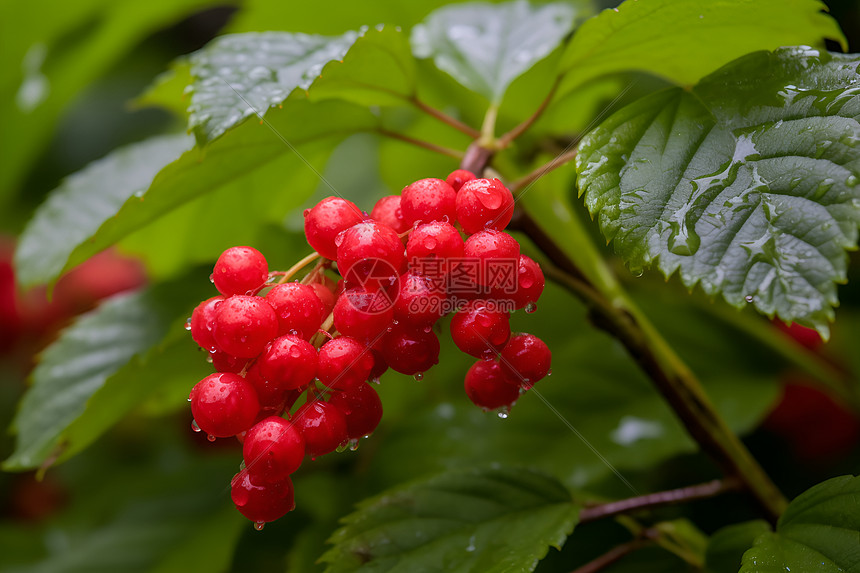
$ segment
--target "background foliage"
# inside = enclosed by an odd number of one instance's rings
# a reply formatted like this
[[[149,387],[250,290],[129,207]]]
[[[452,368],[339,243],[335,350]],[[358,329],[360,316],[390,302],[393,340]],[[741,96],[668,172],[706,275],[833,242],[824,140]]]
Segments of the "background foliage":
[[[860,558],[845,539],[821,530],[833,523],[856,533],[856,514],[838,514],[844,496],[857,499],[857,478],[824,479],[860,471],[856,340],[860,301],[856,247],[858,213],[839,207],[860,176],[854,152],[858,94],[840,90],[856,65],[856,56],[836,55],[811,71],[792,65],[797,52],[748,53],[802,44],[839,51],[860,48],[860,12],[854,2],[830,2],[832,19],[813,1],[631,1],[613,12],[614,2],[445,6],[443,2],[333,2],[322,18],[318,6],[256,0],[223,4],[204,0],[132,2],[39,2],[0,6],[0,153],[0,223],[4,233],[0,293],[9,298],[12,249],[19,292],[0,341],[0,420],[15,432],[0,439],[0,569],[12,571],[356,570],[355,555],[371,552],[381,565],[436,570],[453,563],[469,571],[570,571],[629,538],[641,523],[607,521],[580,525],[567,543],[583,504],[703,482],[718,475],[636,364],[615,340],[594,326],[586,307],[559,286],[549,284],[535,315],[514,315],[514,329],[535,332],[554,350],[553,374],[504,421],[473,408],[461,390],[468,361],[443,341],[443,361],[420,382],[388,372],[379,388],[385,407],[384,423],[359,449],[305,465],[295,479],[299,508],[257,533],[231,507],[228,484],[240,458],[238,446],[222,439],[214,446],[190,430],[186,393],[208,368],[181,326],[196,302],[209,295],[208,271],[220,251],[236,243],[256,246],[281,270],[310,251],[301,236],[302,210],[335,190],[369,210],[376,199],[422,177],[444,177],[459,160],[411,145],[392,132],[463,152],[472,138],[420,112],[430,105],[480,129],[488,105],[497,106],[496,133],[503,133],[528,117],[556,83],[547,111],[516,145],[500,152],[495,165],[514,181],[588,133],[576,163],[549,173],[529,188],[521,203],[598,286],[630,297],[701,380],[717,408],[790,499],[801,494],[773,530],[740,494],[642,515],[641,524],[658,527],[662,542],[633,553],[606,570],[761,571],[804,568],[822,552],[848,571]],[[704,216],[731,218],[748,198],[761,156],[806,157],[816,166],[768,164],[830,214],[809,208],[810,229],[760,223],[779,251],[744,252],[716,267],[691,242]],[[786,283],[813,272],[804,308],[779,289],[714,279],[775,252]],[[744,304],[827,331],[839,293],[831,341],[818,350],[800,344]],[[148,286],[110,298],[86,314],[69,319],[101,297],[141,283],[139,267],[95,267],[93,281],[83,273],[97,258],[59,278],[107,247],[143,262]],[[637,199],[683,205],[693,184],[704,189],[688,206],[697,218],[663,230],[637,208]],[[777,83],[820,90],[817,112],[781,109]],[[683,155],[695,168],[642,193],[648,165],[664,167]],[[813,269],[798,248],[798,234],[818,246]],[[677,137],[672,129],[684,123],[710,133],[707,138]],[[814,134],[803,150],[785,148],[805,130]],[[748,136],[743,153],[726,134],[741,128]],[[484,25],[499,30],[482,43],[469,28]],[[641,271],[650,263],[681,281]],[[74,305],[68,302],[81,283],[90,291]],[[245,104],[267,110],[263,124]],[[771,86],[748,80],[770,74]],[[40,284],[55,290],[50,305]],[[378,552],[389,539],[397,551]]]

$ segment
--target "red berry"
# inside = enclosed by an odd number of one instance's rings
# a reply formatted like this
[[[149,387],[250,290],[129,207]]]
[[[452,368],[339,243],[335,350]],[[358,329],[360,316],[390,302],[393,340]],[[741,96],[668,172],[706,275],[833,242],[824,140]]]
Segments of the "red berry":
[[[467,182],[475,179],[477,177],[471,172],[463,169],[459,169],[452,172],[447,176],[446,181],[455,191],[459,191],[463,185]]]
[[[499,231],[505,229],[510,222],[513,215],[514,201],[512,194],[498,179],[475,179],[464,184],[457,194],[456,199],[456,213],[457,219],[466,234],[473,234],[486,229],[491,229]]]
[[[498,408],[509,408],[515,403],[519,396],[519,388],[505,381],[501,373],[499,364],[493,361],[481,361],[475,362],[466,375],[464,385],[465,391],[470,400],[476,405],[486,410],[494,410]]]
[[[262,409],[274,410],[283,409],[284,402],[287,392],[278,381],[271,382],[265,379],[260,372],[259,361],[254,361],[245,374],[245,378],[248,383],[252,385],[257,394]],[[272,415],[278,412],[272,412],[268,415]]]
[[[464,256],[464,242],[459,232],[449,223],[442,221],[436,221],[420,225],[411,233],[406,246],[406,254],[410,269],[418,273],[434,278],[441,278],[452,270],[452,266]]]
[[[305,443],[304,438],[300,431],[289,422],[278,416],[271,416],[262,420],[250,428],[246,434],[243,445],[243,455],[246,471],[260,482],[278,482],[288,477],[300,467],[305,454]]]
[[[402,374],[411,375],[422,373],[428,370],[439,361],[440,344],[436,335],[430,328],[416,327],[399,324],[383,337],[380,346],[380,351],[389,367]]]
[[[503,377],[512,384],[529,389],[538,381],[544,378],[549,373],[551,365],[551,352],[546,344],[539,338],[531,334],[520,334],[511,338],[501,353],[500,367]]]
[[[278,321],[276,313],[270,304],[263,297],[240,295],[234,295],[221,302],[216,311],[213,333],[216,344],[222,350],[234,356],[245,358],[252,358],[259,354],[270,340],[277,336],[278,330]]]
[[[786,324],[780,320],[774,319],[774,324],[783,332],[800,344],[810,350],[816,350],[824,343],[819,333],[815,330],[796,323]]]
[[[360,222],[365,218],[360,209],[352,202],[338,197],[326,197],[311,209],[305,211],[305,233],[308,243],[323,257],[333,260],[337,258],[337,246],[335,240],[339,233]]]
[[[308,384],[315,378],[318,364],[318,355],[315,347],[308,342],[294,335],[284,335],[274,340],[264,351],[257,361],[260,374],[276,392],[302,388]]]
[[[238,511],[248,519],[257,523],[271,522],[282,517],[287,513],[295,508],[293,485],[289,477],[277,483],[265,483],[251,476],[248,471],[244,470],[234,476],[231,482],[231,497]]]
[[[211,352],[217,348],[212,332],[214,325],[216,311],[221,302],[226,298],[222,296],[214,296],[200,303],[194,310],[191,317],[190,326],[190,330],[193,340],[202,348]]]
[[[486,301],[474,301],[456,313],[452,318],[450,328],[453,341],[460,350],[469,355],[486,360],[494,358],[505,346],[510,336],[509,313],[492,309]]]
[[[382,198],[376,203],[371,213],[371,218],[390,227],[399,234],[403,233],[411,227],[404,221],[401,209],[401,197],[397,195],[390,195]]]
[[[212,364],[216,371],[221,372],[240,373],[249,360],[233,356],[219,350],[215,350],[210,353]]]
[[[334,306],[336,298],[333,292],[333,290],[326,285],[321,283],[312,283],[308,286],[312,288],[322,303],[323,307],[322,317],[327,317],[331,312]],[[334,283],[332,283],[332,287],[334,287]]]
[[[316,334],[326,316],[324,304],[313,287],[295,282],[275,285],[266,295],[266,300],[275,310],[278,320],[278,335],[296,334],[300,337],[307,340]]]
[[[371,353],[373,357],[374,361],[373,367],[368,376],[368,380],[373,381],[378,381],[381,376],[388,370],[388,365],[381,353],[377,350],[371,349]]]
[[[456,215],[456,191],[447,183],[439,179],[428,178],[416,181],[404,188],[401,194],[401,210],[403,218],[407,225],[411,227],[417,222],[424,222],[439,221],[454,222]]]
[[[215,265],[212,279],[218,291],[226,296],[252,294],[265,284],[268,278],[268,265],[264,256],[256,249],[246,246],[236,246],[225,250],[218,259]]]
[[[356,224],[337,237],[338,250],[337,263],[339,272],[349,286],[365,286],[372,288],[369,281],[382,287],[388,286],[394,282],[385,280],[399,275],[405,263],[404,246],[397,233],[388,226],[376,221],[369,220]]]
[[[357,439],[369,434],[375,430],[382,417],[382,403],[377,393],[371,385],[365,382],[347,391],[332,393],[329,403],[337,408],[343,414],[347,424],[348,435],[349,439]]]
[[[301,432],[305,439],[305,448],[306,454],[315,457],[327,454],[335,450],[348,440],[348,434],[346,420],[338,408],[321,400],[312,400],[301,407],[292,418],[292,422]]]
[[[381,290],[373,292],[369,292],[361,289],[351,289],[344,292],[336,302],[333,312],[334,325],[340,333],[364,341],[372,341],[392,325],[394,319],[393,302],[386,292]]]
[[[320,347],[319,356],[319,366],[317,375],[321,383],[330,389],[346,390],[367,380],[373,366],[373,356],[364,344],[349,336],[341,336],[327,342]]]
[[[190,394],[191,408],[196,424],[203,432],[216,437],[229,437],[246,430],[253,424],[260,407],[260,403],[253,387],[243,377],[230,373],[215,373],[204,378],[193,387]]]
[[[400,278],[400,290],[394,305],[394,316],[396,320],[401,321],[413,326],[424,326],[431,325],[439,319],[445,313],[447,297],[446,293],[441,286],[439,281],[433,280],[425,276],[408,272]]]
[[[511,285],[506,284],[502,286],[498,285],[492,290],[492,300],[509,300],[513,302],[515,309],[520,309],[536,303],[545,288],[545,278],[539,265],[526,255],[520,255],[518,263],[517,276],[515,284]]]
[[[464,258],[480,261],[481,272],[477,273],[476,279],[478,284],[491,287],[498,286],[499,281],[503,280],[507,273],[496,272],[493,267],[500,271],[505,267],[510,267],[509,271],[514,272],[518,269],[520,253],[520,244],[510,235],[501,231],[491,230],[483,230],[472,235],[465,241],[464,250]]]

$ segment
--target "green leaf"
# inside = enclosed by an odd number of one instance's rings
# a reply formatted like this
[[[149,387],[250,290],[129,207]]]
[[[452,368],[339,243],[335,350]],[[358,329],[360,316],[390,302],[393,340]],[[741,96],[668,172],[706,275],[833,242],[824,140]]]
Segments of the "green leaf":
[[[159,107],[171,112],[177,117],[188,120],[188,98],[187,89],[192,83],[190,64],[186,58],[179,58],[171,64],[169,69],[157,76],[151,85],[140,95],[131,102],[132,109],[139,109],[151,107]]]
[[[347,102],[331,101],[311,103],[303,96],[298,94],[284,103],[283,108],[271,110],[264,125],[247,121],[204,149],[195,147],[162,169],[144,192],[134,191],[135,186],[128,186],[123,194],[128,198],[124,203],[99,213],[100,223],[96,231],[79,240],[64,239],[65,244],[60,245],[35,237],[26,256],[18,258],[22,265],[37,264],[31,259],[49,256],[59,259],[55,253],[59,250],[65,258],[62,265],[28,272],[29,282],[46,282],[54,279],[61,272],[67,270],[189,202],[228,187],[236,202],[247,197],[247,188],[270,180],[279,168],[294,161],[293,153],[304,159],[303,145],[346,135],[350,132],[373,129],[377,121],[370,112]],[[116,190],[103,188],[101,181],[95,181],[74,204],[74,211],[89,210],[91,200],[98,204],[103,196]],[[40,208],[34,221],[44,216]],[[287,174],[281,172],[281,181],[287,181]],[[283,191],[289,195],[295,191],[288,188]],[[280,204],[280,200],[273,199],[273,205]],[[49,209],[50,199],[43,209]]]
[[[328,61],[342,59],[349,48],[359,36],[360,32],[349,32],[335,37],[279,32],[228,35],[217,38],[204,48],[190,56],[192,78],[189,126],[201,145],[211,142],[252,115],[265,115],[270,107],[282,104],[296,88],[306,90]]]
[[[684,284],[691,288],[698,282],[709,296],[719,293],[733,306],[741,307],[750,302],[763,313],[816,328],[825,336],[837,303],[836,284],[846,280],[847,249],[856,249],[860,209],[860,138],[857,57],[824,53],[806,48],[785,48],[773,53],[761,52],[744,57],[706,78],[690,92],[674,88],[649,96],[617,112],[583,139],[576,161],[579,189],[592,216],[598,216],[603,233],[636,274],[655,263],[667,278],[678,270]]]
[[[38,0],[29,3],[5,2],[0,5],[0,37],[4,40],[0,53],[0,136],[0,148],[3,152],[3,168],[0,172],[0,205],[19,189],[20,184],[40,152],[49,142],[55,127],[67,109],[87,86],[105,74],[135,46],[155,31],[172,24],[205,7],[225,3],[208,0],[155,0],[131,3],[100,0],[84,0],[72,3],[58,3],[53,0]]]
[[[705,554],[706,573],[737,573],[741,565],[744,552],[752,546],[756,538],[763,533],[771,531],[767,522],[760,520],[755,520],[724,527],[713,534],[708,542]]]
[[[683,85],[691,85],[710,72],[739,57],[756,50],[771,50],[790,45],[808,45],[824,48],[823,38],[838,40],[846,50],[847,43],[835,20],[822,12],[827,7],[817,0],[658,0],[629,0],[612,10],[606,10],[580,27],[567,47],[560,66],[561,73],[568,72],[568,78],[559,93],[565,93],[596,77],[624,71],[638,70],[652,73]]]
[[[128,199],[146,190],[163,166],[173,161],[192,146],[194,140],[184,135],[157,136],[143,142],[120,148],[69,177],[54,191],[28,224],[19,241],[15,256],[17,279],[21,285],[28,286],[51,281],[63,271],[75,246],[82,243],[94,235],[105,220],[113,216]]]
[[[788,571],[814,571],[818,573],[857,573],[860,569],[860,487],[860,476],[843,476],[828,480],[811,488],[793,500],[779,520],[775,532],[767,532],[757,538],[754,546],[743,555],[743,564],[739,573],[772,573]]]
[[[357,39],[341,61],[332,61],[325,65],[308,92],[311,100],[333,98],[342,99],[366,106],[385,105],[401,105],[415,95],[415,63],[405,34],[398,28],[387,26],[369,31]]]
[[[25,470],[67,459],[90,443],[139,404],[141,400],[171,384],[187,384],[188,390],[203,374],[202,362],[188,361],[189,354],[194,352],[193,343],[181,344],[177,336],[169,337],[166,344],[149,351],[173,329],[188,338],[181,325],[173,322],[175,316],[201,298],[199,290],[182,283],[164,285],[147,291],[112,298],[65,330],[58,339],[44,351],[32,375],[32,384],[22,400],[12,426],[17,434],[16,449],[3,464],[5,470]]]
[[[452,570],[467,572],[486,572],[531,571],[551,547],[560,548],[577,523],[579,509],[563,486],[553,479],[531,471],[505,467],[443,474],[434,478],[386,492],[361,504],[358,511],[345,519],[345,526],[333,534],[331,541],[336,545],[321,558],[329,564],[327,572],[368,571],[429,571]]]
[[[459,82],[495,103],[500,103],[510,83],[553,51],[572,29],[577,11],[573,5],[566,3],[556,3],[533,6],[523,0],[500,4],[477,2],[443,7],[435,11],[422,23],[413,28],[411,40],[414,54],[420,58],[431,58],[440,69],[450,74]]]

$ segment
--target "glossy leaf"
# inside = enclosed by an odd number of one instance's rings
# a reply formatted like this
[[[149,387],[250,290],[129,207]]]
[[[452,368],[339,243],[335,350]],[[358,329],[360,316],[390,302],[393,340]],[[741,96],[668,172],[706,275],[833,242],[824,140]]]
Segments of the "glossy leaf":
[[[194,145],[192,139],[181,134],[157,137],[121,148],[67,178],[38,210],[20,238],[16,254],[17,281],[25,286],[48,282],[56,278],[65,268],[74,247],[93,236],[105,220],[113,216],[128,199],[146,190],[162,167],[175,160]]]
[[[341,59],[360,34],[356,31],[333,37],[281,32],[267,32],[220,36],[204,48],[190,56],[192,78],[189,126],[201,145],[211,142],[249,117],[257,114],[264,115],[271,107],[282,104],[296,88],[307,89],[328,61]]]
[[[437,10],[413,29],[411,41],[415,55],[421,58],[432,58],[438,67],[472,90],[479,93],[495,103],[500,102],[511,82],[555,49],[572,29],[577,12],[573,5],[565,3],[553,3],[534,6],[523,0],[500,4],[492,4],[479,2],[449,6]]]
[[[182,334],[187,335],[172,319],[187,306],[193,306],[200,289],[181,288],[168,284],[152,290],[112,298],[65,330],[57,341],[45,351],[32,375],[32,384],[23,399],[13,424],[17,436],[16,449],[3,465],[5,470],[20,470],[34,468],[68,458],[90,443],[145,399],[166,384],[186,383],[189,389],[204,370],[198,362],[186,360],[189,352],[194,352],[194,344],[180,344],[174,337],[167,345],[149,350],[166,336],[172,324]]]
[[[392,26],[387,26],[379,29],[370,30],[356,40],[341,61],[335,60],[325,65],[309,91],[310,100],[333,98],[348,100],[364,106],[387,105],[401,105],[415,94],[415,65],[406,35],[399,29]]]
[[[757,538],[754,546],[745,553],[740,573],[772,573],[788,571],[813,571],[823,573],[858,573],[860,567],[860,477],[843,476],[828,480],[811,488],[793,500],[779,520],[775,532],[767,532]]]
[[[567,47],[560,66],[560,71],[570,73],[561,91],[566,92],[596,77],[624,71],[643,71],[658,75],[678,84],[691,85],[726,63],[756,50],[772,50],[783,46],[806,45],[824,48],[824,38],[838,40],[846,49],[847,43],[836,21],[823,12],[825,5],[818,0],[712,0],[705,2],[698,0],[628,0],[613,10],[607,10],[582,24]]]
[[[344,519],[345,526],[333,534],[331,541],[336,546],[321,558],[328,563],[328,573],[355,571],[411,571],[454,570],[466,572],[486,572],[531,571],[551,547],[560,547],[576,525],[580,508],[571,500],[570,495],[557,481],[532,471],[506,468],[495,468],[446,473],[431,479],[386,492],[375,498],[362,502],[357,512]]]
[[[159,107],[171,112],[177,117],[188,120],[188,102],[189,96],[186,92],[192,82],[190,64],[186,58],[180,58],[172,63],[169,69],[161,73],[143,93],[134,99],[131,103],[132,108],[137,109],[152,107]]]
[[[724,527],[713,534],[709,539],[705,555],[705,564],[707,573],[737,573],[740,568],[744,552],[750,547],[759,535],[771,531],[768,523],[762,520],[755,520]]]
[[[370,112],[346,102],[333,101],[310,103],[300,94],[269,114],[265,126],[253,121],[243,124],[204,149],[196,147],[161,169],[143,193],[133,185],[125,188],[123,195],[128,198],[123,202],[116,202],[99,214],[99,227],[77,240],[66,239],[63,245],[35,238],[22,264],[37,264],[31,259],[49,255],[59,259],[65,256],[62,267],[56,265],[28,274],[29,282],[45,282],[53,280],[60,272],[71,268],[98,252],[190,202],[224,188],[231,188],[235,202],[243,195],[243,189],[268,178],[286,157],[296,154],[303,159],[302,146],[323,139],[332,139],[356,131],[374,128],[376,120]],[[100,197],[116,191],[102,188],[111,181],[99,180],[76,196],[75,212],[89,209],[90,202],[101,203]],[[52,209],[50,199],[42,209]],[[45,216],[39,210],[35,220]],[[126,181],[118,181],[117,186],[124,186]]]
[[[813,327],[826,335],[837,299],[836,284],[846,281],[846,249],[856,249],[860,209],[860,96],[856,57],[824,53],[804,48],[786,48],[773,53],[761,52],[740,59],[703,80],[692,92],[672,88],[638,101],[613,115],[583,140],[576,161],[579,188],[593,217],[598,217],[603,233],[636,274],[655,263],[667,278],[677,270],[688,288],[699,283],[708,295],[720,294],[737,308],[750,302],[762,313]]]

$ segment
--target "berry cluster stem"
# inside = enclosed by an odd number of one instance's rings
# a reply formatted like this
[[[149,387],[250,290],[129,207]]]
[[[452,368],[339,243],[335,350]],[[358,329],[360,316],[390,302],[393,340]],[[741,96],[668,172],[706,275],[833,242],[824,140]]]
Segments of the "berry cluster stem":
[[[284,272],[277,284],[283,284],[289,281],[294,276],[309,264],[321,256],[315,251],[297,262],[291,268]]]

